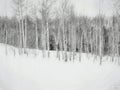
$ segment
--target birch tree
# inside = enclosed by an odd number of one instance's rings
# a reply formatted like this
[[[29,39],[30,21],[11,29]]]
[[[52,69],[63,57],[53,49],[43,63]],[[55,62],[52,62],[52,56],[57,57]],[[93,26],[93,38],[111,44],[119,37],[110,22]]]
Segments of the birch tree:
[[[27,23],[27,19],[29,11],[28,7],[29,9],[29,4],[28,0],[25,0],[24,3],[24,13],[25,11],[24,20],[24,38],[23,36],[24,40],[24,53],[27,53],[27,49],[26,51],[27,45],[27,25],[28,27]]]
[[[64,50],[63,58],[66,62],[67,60],[67,51],[68,45],[67,47],[68,42],[67,33],[67,24],[69,17],[70,5],[70,1],[68,0],[62,0],[60,4],[59,8],[58,12],[59,10],[59,14],[61,17],[61,22],[60,20],[62,28],[62,32],[63,36],[62,34],[63,38],[63,42],[62,40],[63,46],[63,52]]]
[[[18,20],[19,25],[18,29],[19,27],[19,47],[20,55],[22,53],[23,41],[24,34],[23,31],[24,33],[23,26],[23,11],[24,13],[23,9],[24,5],[24,0],[13,0],[14,7],[13,8],[15,12],[15,14]]]
[[[5,20],[3,24],[4,25],[3,28],[5,32],[5,45],[6,45],[5,49],[6,55],[8,54],[7,51],[7,46],[8,38],[7,40],[8,36],[8,30],[7,32],[8,28],[7,21],[7,17],[6,15]]]
[[[51,14],[53,13],[51,13],[53,5],[54,5],[55,1],[56,0],[42,0],[40,1],[41,5],[41,6],[39,10],[41,15],[42,21],[42,42],[43,52],[43,56],[44,58],[45,54],[44,50],[47,50],[47,54],[49,58],[49,51],[50,49],[49,45],[50,47],[49,40],[49,19],[51,18]]]
[[[36,44],[35,42],[36,48],[37,51],[39,49],[38,45],[39,47],[38,40],[38,10],[37,6],[33,4],[32,6],[31,13],[32,18],[34,23],[35,28],[36,40],[35,38],[36,42],[35,40]]]
[[[19,28],[18,26],[19,34],[19,47],[20,53],[22,53],[22,49],[23,47],[23,52],[26,53],[27,43],[27,23],[28,9],[29,5],[28,7],[28,0],[13,0],[14,7],[13,8],[15,13],[15,17],[16,16],[18,20],[18,22],[19,26],[18,24]]]
[[[117,40],[117,45],[114,46],[116,46],[115,49],[117,48],[117,57],[119,57],[119,53],[120,41],[120,30],[119,32],[120,26],[120,20],[119,22],[120,18],[120,1],[118,0],[114,0],[116,1],[112,1],[114,2],[113,9],[114,11],[113,12],[116,17],[116,19],[114,16],[113,21],[113,25],[114,25],[113,29],[115,29],[115,37],[116,37],[115,40],[116,42]],[[120,60],[117,61],[120,62]],[[117,35],[118,36],[116,36],[116,35]]]

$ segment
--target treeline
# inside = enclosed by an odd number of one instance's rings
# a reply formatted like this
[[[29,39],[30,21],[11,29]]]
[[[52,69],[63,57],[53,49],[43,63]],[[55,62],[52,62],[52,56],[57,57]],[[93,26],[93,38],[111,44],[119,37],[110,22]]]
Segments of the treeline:
[[[49,56],[50,52],[48,51],[53,50],[57,51],[57,56],[60,57],[59,55],[59,51],[62,51],[62,54],[65,61],[69,60],[68,59],[68,51],[70,55],[70,61],[72,57],[74,58],[75,53],[78,52],[80,57],[81,53],[89,53],[100,56],[101,58],[105,55],[112,56],[112,57],[120,55],[120,22],[119,16],[115,16],[108,18],[101,15],[92,18],[85,16],[76,16],[74,12],[73,6],[68,4],[67,0],[62,0],[65,2],[62,2],[61,7],[58,9],[61,11],[55,12],[56,17],[54,18],[50,18],[51,12],[50,14],[50,9],[53,3],[52,1],[50,4],[49,0],[43,0],[41,7],[42,7],[39,11],[41,18],[38,18],[36,14],[37,11],[34,11],[37,9],[32,9],[32,13],[35,15],[34,18],[25,12],[27,9],[24,10],[25,14],[24,15],[22,10],[21,10],[23,6],[23,4],[22,4],[24,0],[16,0],[15,5],[19,8],[16,8],[16,12],[17,12],[16,16],[11,18],[5,17],[0,17],[0,43],[10,44],[19,48],[20,53],[25,53],[27,52],[26,48],[32,48],[39,49],[43,51],[43,57],[48,56]],[[103,61],[99,62],[102,63],[102,62]]]

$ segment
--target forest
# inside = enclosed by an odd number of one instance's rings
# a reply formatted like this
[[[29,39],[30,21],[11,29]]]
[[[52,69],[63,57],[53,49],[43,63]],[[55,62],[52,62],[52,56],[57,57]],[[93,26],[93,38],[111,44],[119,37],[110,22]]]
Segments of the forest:
[[[50,51],[56,51],[57,53],[57,57],[60,58],[60,52],[62,52],[62,55],[65,61],[73,59],[74,61],[75,57],[75,53],[79,53],[79,60],[81,60],[80,57],[81,57],[81,53],[86,53],[94,55],[100,56],[101,60],[100,63],[102,63],[102,57],[107,56],[113,57],[114,58],[115,56],[119,57],[120,55],[120,18],[119,14],[116,14],[110,17],[106,17],[101,11],[98,16],[92,17],[85,16],[79,15],[79,16],[75,14],[73,5],[68,1],[70,0],[61,0],[61,2],[58,8],[55,8],[56,0],[41,0],[40,5],[40,7],[38,6],[33,5],[29,0],[13,0],[14,6],[13,8],[15,12],[15,15],[11,18],[6,16],[2,17],[1,15],[0,20],[0,43],[8,44],[16,47],[19,48],[19,54],[26,54],[29,52],[26,50],[31,49],[42,50],[43,54],[43,57],[49,57],[50,55]],[[70,57],[68,57],[68,54],[70,54]]]

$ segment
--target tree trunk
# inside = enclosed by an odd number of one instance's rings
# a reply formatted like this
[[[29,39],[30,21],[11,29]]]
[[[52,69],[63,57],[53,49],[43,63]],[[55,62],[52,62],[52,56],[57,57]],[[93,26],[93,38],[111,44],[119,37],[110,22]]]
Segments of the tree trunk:
[[[23,53],[22,52],[22,33],[21,24],[21,20],[19,20],[19,54]]]
[[[28,54],[27,53],[27,49],[26,51],[27,47],[27,18],[25,18],[25,26],[24,39],[24,50],[25,48],[24,53]]]
[[[38,29],[37,22],[36,20],[35,26],[36,38],[36,49],[38,49]]]
[[[45,33],[44,29],[45,31],[44,26],[42,22],[42,36],[41,34],[42,42],[42,47],[43,59],[45,56],[45,49],[46,45],[45,40],[46,42],[45,37]]]
[[[48,20],[47,21],[47,51],[48,49],[47,53],[49,58],[50,53],[49,52],[50,48],[49,45],[50,47],[49,40],[49,31]]]
[[[6,46],[5,48],[6,50],[5,51],[7,56],[8,52],[7,54],[7,27],[8,26],[4,25],[5,35],[5,42]]]
[[[100,32],[99,43],[100,41],[99,49],[100,61],[100,66],[102,64],[102,60],[103,52],[103,46],[102,41],[103,43],[102,36],[102,28],[100,26]]]

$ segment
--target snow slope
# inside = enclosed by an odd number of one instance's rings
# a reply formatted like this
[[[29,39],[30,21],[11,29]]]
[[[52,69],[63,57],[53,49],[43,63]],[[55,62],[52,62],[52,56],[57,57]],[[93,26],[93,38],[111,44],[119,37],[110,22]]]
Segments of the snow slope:
[[[98,61],[95,60],[94,64],[92,61],[92,58],[94,57],[83,54],[82,55],[82,62],[80,63],[76,61],[77,62],[65,62],[57,60],[56,57],[55,52],[50,52],[52,53],[50,58],[42,58],[41,51],[38,51],[38,55],[36,57],[35,54],[35,50],[29,50],[29,55],[23,55],[19,56],[19,54],[14,55],[13,50],[14,52],[14,48],[17,53],[18,52],[17,49],[11,46],[8,46],[8,52],[9,52],[7,56],[5,54],[5,46],[6,45],[2,44],[0,46],[0,90],[120,90],[120,66],[116,65],[118,64],[108,62],[103,64],[101,67],[98,62]]]

